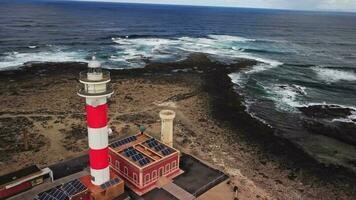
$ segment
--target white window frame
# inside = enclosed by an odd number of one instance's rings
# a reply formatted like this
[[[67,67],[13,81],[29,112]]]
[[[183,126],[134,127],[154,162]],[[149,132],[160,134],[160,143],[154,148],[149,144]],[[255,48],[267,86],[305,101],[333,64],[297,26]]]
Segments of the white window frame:
[[[128,169],[125,165],[124,168],[124,174],[128,176]]]
[[[177,167],[177,161],[175,159],[172,163],[172,165],[171,169],[176,169]]]
[[[133,172],[133,181],[137,183],[138,182],[138,178],[137,173]]]
[[[120,170],[120,163],[117,159],[115,162],[115,168],[119,170]]]
[[[169,163],[165,165],[165,169],[166,173],[169,173],[170,171],[170,163]]]
[[[150,175],[148,172],[146,175],[145,173],[144,180],[144,184],[146,184],[150,182]],[[148,178],[147,179],[147,177],[148,177]]]
[[[158,174],[157,170],[153,170],[152,173],[152,174],[151,176],[152,180],[157,179],[158,175]]]
[[[158,176],[161,177],[160,174],[162,168],[162,177],[165,173],[164,167],[160,167],[158,172]]]

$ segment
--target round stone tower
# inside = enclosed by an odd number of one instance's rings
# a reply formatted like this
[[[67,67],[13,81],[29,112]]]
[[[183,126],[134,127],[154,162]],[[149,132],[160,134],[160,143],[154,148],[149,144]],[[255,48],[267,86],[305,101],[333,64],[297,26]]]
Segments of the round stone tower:
[[[159,113],[161,120],[161,141],[165,144],[171,147],[173,147],[173,121],[176,115],[174,111],[170,110],[163,110]]]

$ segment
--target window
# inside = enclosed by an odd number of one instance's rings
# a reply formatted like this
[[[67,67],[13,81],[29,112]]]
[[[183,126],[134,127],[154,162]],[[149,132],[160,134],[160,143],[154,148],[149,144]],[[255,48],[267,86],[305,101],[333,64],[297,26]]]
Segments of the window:
[[[167,174],[170,170],[170,164],[167,164],[165,168]]]
[[[152,171],[152,176],[151,176],[153,180],[157,178],[157,170],[153,170],[155,171]]]
[[[146,174],[145,177],[144,182],[145,184],[149,182],[150,180],[150,174]]]
[[[116,169],[120,170],[120,165],[119,160],[118,162],[116,159],[115,164]]]
[[[135,173],[133,173],[133,178],[134,182],[138,182],[137,179],[137,174]]]
[[[160,167],[159,170],[159,177],[163,176],[164,172],[164,168],[162,167]]]
[[[125,165],[124,170],[124,174],[127,175],[128,175],[128,169]]]
[[[176,163],[178,163],[174,160],[172,163],[172,169],[175,169],[177,167]]]

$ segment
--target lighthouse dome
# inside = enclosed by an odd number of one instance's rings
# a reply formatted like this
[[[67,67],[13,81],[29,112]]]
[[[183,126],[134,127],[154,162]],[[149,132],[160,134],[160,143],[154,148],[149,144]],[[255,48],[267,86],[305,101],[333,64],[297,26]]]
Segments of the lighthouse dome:
[[[93,58],[90,62],[89,60],[88,67],[91,68],[100,68],[101,67],[101,63],[95,59],[95,57],[93,57]]]

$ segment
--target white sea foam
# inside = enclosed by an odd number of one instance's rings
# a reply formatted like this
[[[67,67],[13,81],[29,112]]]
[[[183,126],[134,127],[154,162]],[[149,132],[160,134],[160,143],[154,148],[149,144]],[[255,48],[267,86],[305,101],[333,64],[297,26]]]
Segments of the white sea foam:
[[[112,41],[116,44],[117,52],[114,56],[122,57],[126,64],[137,65],[144,65],[145,63],[139,60],[143,58],[155,61],[176,61],[187,57],[191,53],[203,53],[211,55],[211,57],[219,61],[229,63],[233,62],[235,59],[240,58],[253,59],[265,64],[265,69],[269,69],[269,65],[273,67],[283,64],[277,61],[261,57],[241,51],[238,43],[253,42],[257,40],[235,36],[221,35],[210,35],[207,37],[196,38],[192,37],[182,37],[173,39],[153,38],[112,38]],[[261,72],[261,69],[257,70]]]
[[[266,86],[265,89],[269,95],[268,96],[269,99],[273,100],[277,108],[278,109],[284,111],[292,112],[296,112],[297,110],[296,108],[304,105],[303,102],[300,102],[299,98],[307,94],[306,89],[307,88],[297,85],[273,85],[271,86]]]
[[[345,81],[356,81],[356,74],[352,72],[339,70],[338,69],[334,69],[319,67],[314,67],[313,69],[317,74],[318,78],[326,82],[330,82]]]
[[[39,52],[16,52],[6,53],[4,57],[0,57],[0,70],[4,70],[10,68],[20,66],[25,63],[28,62],[59,62],[80,61],[85,61],[85,56],[86,55],[81,52],[70,52],[62,51],[61,49],[58,49],[54,50]]]
[[[255,39],[251,39],[243,37],[238,36],[222,35],[209,35],[209,37],[217,40],[229,41],[238,42],[253,42],[257,40]]]
[[[251,69],[250,73],[256,73],[281,65],[278,61],[260,57],[254,54],[243,52],[241,45],[245,45],[249,43],[253,43],[257,40],[237,36],[221,35],[208,35],[210,36],[197,38],[191,37],[185,37],[166,39],[168,38],[131,38],[127,37],[111,38],[113,44],[114,52],[107,55],[110,65],[120,68],[125,67],[145,67],[146,60],[162,62],[166,62],[182,60],[192,53],[204,53],[210,55],[211,59],[229,64],[240,58],[253,59],[258,61],[262,64],[257,65]],[[44,52],[21,52],[17,54],[9,53],[4,56],[0,57],[0,68],[12,66],[17,66],[29,61],[82,61],[85,56],[80,52],[67,51],[54,46],[48,46],[51,50]],[[28,48],[37,48],[34,45]]]
[[[351,113],[353,113],[345,118],[338,118],[331,120],[334,122],[338,122],[351,123],[356,124],[356,111],[352,111]]]

